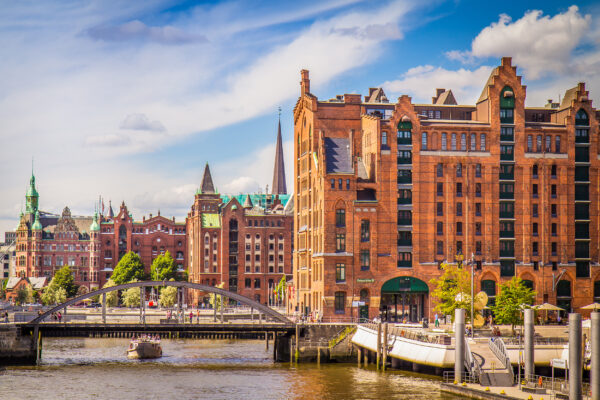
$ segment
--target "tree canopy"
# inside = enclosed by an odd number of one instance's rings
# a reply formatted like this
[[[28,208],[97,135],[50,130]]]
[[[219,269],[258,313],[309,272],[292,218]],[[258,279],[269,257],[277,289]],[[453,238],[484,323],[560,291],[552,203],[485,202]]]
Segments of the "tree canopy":
[[[50,286],[54,285],[58,288],[62,288],[66,290],[67,297],[72,297],[76,295],[78,290],[78,286],[74,282],[74,277],[71,270],[69,266],[64,266],[56,272],[49,285]]]
[[[470,318],[470,294],[471,290],[470,273],[467,269],[463,268],[461,262],[455,264],[443,263],[440,265],[443,272],[438,278],[434,278],[430,282],[436,286],[432,294],[435,306],[434,310],[444,315],[451,315],[453,319],[455,309],[460,308],[465,309],[467,318]]]
[[[107,306],[112,307],[114,307],[118,305],[118,291],[116,290],[106,293],[106,298]],[[104,286],[104,288],[116,286],[116,283],[111,279],[109,279]],[[103,296],[101,294],[99,297],[99,302],[102,303]]]
[[[176,267],[175,262],[168,250],[164,255],[160,255],[154,259],[151,268],[151,276],[152,280],[157,281],[169,280],[176,277],[177,270]]]
[[[135,279],[138,280],[144,280],[145,276],[144,267],[139,256],[131,250],[123,256],[114,269],[111,279],[114,283],[118,285],[130,282]]]
[[[159,300],[161,307],[171,307],[176,303],[177,299],[177,287],[173,286],[170,286],[163,288],[160,293],[160,297]]]
[[[123,304],[128,307],[140,307],[140,287],[133,287],[124,291],[121,297]],[[131,282],[135,282],[138,280],[134,280]]]
[[[514,326],[522,323],[522,310],[532,304],[534,300],[536,292],[524,285],[523,281],[519,278],[515,276],[509,281],[500,285],[500,292],[496,297],[495,304],[491,308],[494,313],[496,322],[503,324],[510,324],[514,335]]]

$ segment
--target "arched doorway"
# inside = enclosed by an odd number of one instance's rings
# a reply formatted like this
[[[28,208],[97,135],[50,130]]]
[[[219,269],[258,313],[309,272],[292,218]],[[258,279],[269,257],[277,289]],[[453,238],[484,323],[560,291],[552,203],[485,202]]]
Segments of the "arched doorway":
[[[411,322],[419,322],[425,317],[425,305],[428,300],[429,292],[428,285],[423,281],[413,277],[403,276],[390,279],[382,285],[381,292],[381,302],[380,309],[382,314],[382,318],[388,321],[400,322],[404,321]]]

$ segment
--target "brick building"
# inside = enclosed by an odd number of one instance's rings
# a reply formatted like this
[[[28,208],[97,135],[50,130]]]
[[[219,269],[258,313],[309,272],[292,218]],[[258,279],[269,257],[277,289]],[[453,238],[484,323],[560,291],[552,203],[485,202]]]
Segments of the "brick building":
[[[292,271],[292,215],[285,207],[291,197],[286,192],[281,133],[279,126],[272,189],[271,193],[241,194],[234,196],[220,195],[215,188],[208,164],[206,164],[201,185],[196,195],[187,219],[189,281],[214,286],[223,283],[225,288],[265,304],[274,302],[272,294],[274,288],[284,275],[289,281]],[[208,301],[207,297],[194,297],[194,303]]]
[[[35,178],[33,173],[26,196],[26,212],[21,214],[19,224],[16,231],[16,276],[21,277],[46,277],[49,281],[57,270],[68,264],[74,274],[75,282],[85,290],[93,290],[103,286],[110,277],[114,268],[122,256],[130,250],[139,254],[146,270],[149,274],[152,261],[157,255],[169,251],[175,260],[179,271],[186,270],[186,228],[184,222],[176,222],[174,217],[170,219],[158,215],[141,221],[134,221],[123,202],[118,213],[115,217],[111,205],[106,216],[96,213],[92,216],[73,216],[66,206],[60,216],[39,210],[39,195],[35,186]]]
[[[439,263],[463,258],[475,268],[475,289],[485,291],[493,302],[500,284],[517,275],[537,291],[536,303],[551,302],[571,311],[600,298],[599,173],[598,115],[582,82],[566,92],[560,104],[550,101],[542,107],[525,107],[526,89],[509,58],[503,58],[501,65],[493,70],[476,105],[458,105],[451,90],[438,89],[431,104],[413,104],[409,96],[401,96],[395,104],[389,102],[381,88],[371,89],[366,97],[350,93],[324,102],[311,94],[308,70],[301,71],[301,94],[294,111],[295,228],[294,279],[297,306],[304,312],[317,311],[326,317],[340,319],[359,316],[372,318],[382,310],[394,319],[406,314],[412,321],[432,315],[430,280],[440,274]]]

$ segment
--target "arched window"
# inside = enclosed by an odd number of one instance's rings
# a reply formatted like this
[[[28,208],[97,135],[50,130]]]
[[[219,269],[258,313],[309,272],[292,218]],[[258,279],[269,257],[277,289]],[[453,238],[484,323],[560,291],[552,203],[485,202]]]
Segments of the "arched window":
[[[457,140],[456,133],[452,133],[451,138],[451,150],[455,151],[456,149],[457,151]]]
[[[360,290],[360,301],[367,302],[368,302],[369,298],[369,293],[368,289],[365,288]]]
[[[548,134],[545,138],[545,152],[550,153],[551,151],[551,136],[548,136]]]
[[[475,133],[471,133],[470,138],[470,150],[472,151],[476,151],[476,135]]]
[[[511,87],[505,86],[502,90],[500,94],[500,122],[510,124],[514,123],[514,113],[515,101],[514,92]]]
[[[527,152],[533,152],[533,139],[532,135],[528,135],[527,138]]]
[[[443,132],[441,138],[441,150],[447,150],[447,133]]]
[[[461,136],[461,151],[465,151],[467,150],[466,137],[466,133],[462,133]]]
[[[537,135],[536,140],[536,152],[541,152],[542,150],[542,137],[541,135]]]
[[[486,151],[486,134],[484,133],[483,132],[480,136],[480,151]]]
[[[427,134],[428,133],[424,132],[422,134],[422,140],[421,149],[423,150],[427,150]]]
[[[534,282],[531,280],[523,279],[525,280],[522,280],[524,286],[532,290],[534,290]]]
[[[493,280],[482,280],[481,283],[481,290],[486,293],[488,297],[488,301],[487,305],[490,306],[495,304],[496,290],[496,282]]]
[[[588,115],[585,110],[581,109],[577,112],[575,119],[575,125],[585,126],[589,126],[589,120]]]
[[[387,144],[387,132],[383,131],[381,135],[382,135],[382,137],[381,142],[382,146],[387,146],[388,142]]]
[[[456,177],[462,177],[462,164],[460,163],[459,162],[456,166]]]

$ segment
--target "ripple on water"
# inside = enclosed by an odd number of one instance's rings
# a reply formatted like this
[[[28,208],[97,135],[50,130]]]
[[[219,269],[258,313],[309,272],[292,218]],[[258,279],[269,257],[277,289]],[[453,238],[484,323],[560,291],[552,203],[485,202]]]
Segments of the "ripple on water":
[[[416,374],[392,371],[382,374],[370,369],[359,369],[353,364],[323,364],[320,368],[313,364],[301,364],[292,367],[289,363],[273,364],[271,352],[265,350],[264,341],[198,340],[162,340],[164,357],[156,360],[127,360],[125,352],[129,342],[125,339],[68,339],[46,338],[44,342],[42,367],[8,367],[0,377],[0,399],[107,399],[116,400],[143,399],[241,399],[245,400],[282,399],[424,399],[431,400],[456,398],[440,394],[437,381]]]

